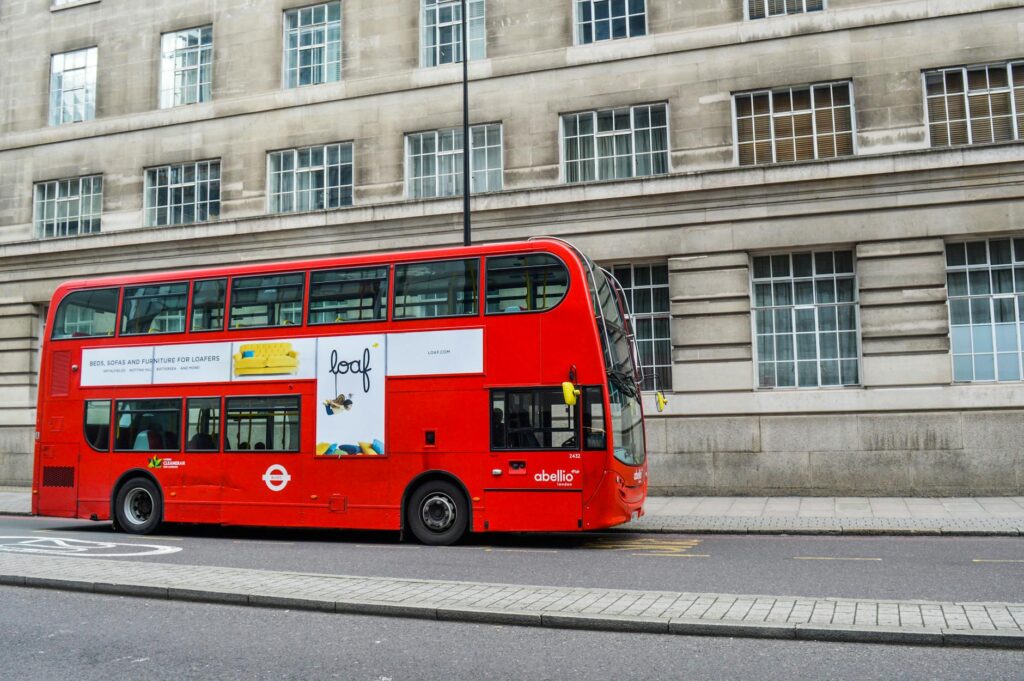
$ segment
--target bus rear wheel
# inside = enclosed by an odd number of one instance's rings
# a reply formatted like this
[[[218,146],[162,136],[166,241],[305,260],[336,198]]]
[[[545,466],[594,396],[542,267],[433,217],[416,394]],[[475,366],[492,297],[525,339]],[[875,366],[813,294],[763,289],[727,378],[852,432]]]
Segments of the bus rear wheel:
[[[122,485],[117,494],[114,506],[115,518],[118,528],[128,533],[135,534],[150,534],[156,530],[162,519],[162,501],[160,493],[157,487],[151,480],[139,477],[131,479]]]
[[[465,496],[457,486],[448,481],[437,480],[425,483],[416,489],[410,499],[407,509],[407,526],[418,540],[426,545],[443,546],[453,544],[463,537],[468,527],[468,506]]]

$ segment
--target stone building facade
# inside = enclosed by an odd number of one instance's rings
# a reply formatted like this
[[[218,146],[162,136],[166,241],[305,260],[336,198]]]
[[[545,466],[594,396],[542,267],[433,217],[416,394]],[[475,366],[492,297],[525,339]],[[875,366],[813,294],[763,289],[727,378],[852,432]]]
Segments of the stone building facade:
[[[474,166],[474,239],[485,242],[548,235],[569,239],[622,276],[633,293],[650,378],[670,399],[660,415],[648,404],[652,492],[685,494],[1020,494],[1024,489],[1024,144],[1024,20],[1024,7],[1014,0],[517,0],[471,0],[469,72]],[[70,278],[460,243],[462,198],[451,196],[451,129],[461,124],[461,72],[452,3],[441,0],[343,0],[312,5],[301,0],[7,0],[0,13],[0,485],[30,481],[41,318],[56,284]],[[198,162],[216,164],[217,199],[198,198]]]

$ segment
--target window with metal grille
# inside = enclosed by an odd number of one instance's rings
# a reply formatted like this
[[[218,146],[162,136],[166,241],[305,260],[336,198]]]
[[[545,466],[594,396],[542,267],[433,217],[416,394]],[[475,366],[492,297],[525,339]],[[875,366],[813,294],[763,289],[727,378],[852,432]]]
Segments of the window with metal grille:
[[[422,0],[422,64],[426,67],[461,62],[463,46],[462,33],[462,0]],[[467,27],[469,35],[469,60],[485,59],[486,48],[485,0],[467,0]]]
[[[576,36],[577,44],[587,44],[600,41],[642,36],[647,33],[645,0],[575,0],[576,28]]]
[[[758,382],[760,388],[858,385],[859,380],[858,298],[852,251],[825,251],[753,257],[752,289]]]
[[[96,98],[97,47],[83,49],[52,55],[51,62],[49,124],[56,125],[93,120],[95,116]]]
[[[946,245],[947,281],[953,362],[953,377],[956,382],[1022,381],[1024,342],[1024,238],[998,239],[951,243]]]
[[[441,130],[410,134],[406,136],[407,195],[411,198],[447,197],[461,195],[463,188],[463,132],[461,128],[451,128]],[[471,193],[502,190],[502,124],[485,124],[471,127],[470,184]]]
[[[220,161],[201,161],[193,163],[169,165],[146,169],[145,178],[145,224],[149,226],[185,224],[203,222],[219,217],[220,199]]]
[[[755,19],[783,15],[819,11],[823,10],[823,0],[748,0],[747,5],[749,19]]]
[[[103,181],[100,175],[75,178],[36,183],[34,187],[34,224],[36,235],[41,238],[63,237],[100,232]]]
[[[667,264],[620,264],[612,267],[611,271],[622,287],[630,310],[632,326],[637,341],[643,378],[641,390],[668,390],[672,389],[671,326],[670,301]]]
[[[571,183],[599,180],[623,179],[633,177],[665,174],[669,172],[668,149],[667,108],[666,104],[654,104],[562,115],[563,155],[565,181]]]
[[[268,158],[270,213],[310,211],[337,208],[353,204],[353,155],[351,142],[270,152]]]
[[[1007,63],[942,69],[924,73],[927,102],[927,112],[931,147],[940,147],[1020,140],[1024,126],[1024,62]]]
[[[284,79],[286,88],[340,81],[341,77],[342,44],[341,29],[341,1],[320,4],[292,10],[285,12],[284,33]]]
[[[160,107],[164,108],[210,101],[211,96],[213,61],[212,25],[163,34],[161,38],[161,64]]]
[[[736,127],[739,165],[757,165],[849,156],[854,154],[854,121],[850,82],[840,82],[744,93],[735,95]]]

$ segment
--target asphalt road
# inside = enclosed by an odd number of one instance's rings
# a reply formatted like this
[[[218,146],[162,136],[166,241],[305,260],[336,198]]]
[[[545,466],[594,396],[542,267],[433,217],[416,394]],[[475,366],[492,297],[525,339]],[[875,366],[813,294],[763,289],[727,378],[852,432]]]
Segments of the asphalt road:
[[[923,537],[791,537],[777,536],[610,534],[523,535],[484,535],[460,546],[439,548],[399,542],[395,534],[178,526],[167,526],[162,534],[140,537],[112,532],[109,524],[27,517],[0,517],[0,537],[23,537],[39,539],[75,539],[153,544],[182,549],[172,554],[124,559],[364,576],[423,578],[523,584],[819,597],[1024,602],[1024,538]]]
[[[689,679],[824,680],[966,679],[1021,680],[1020,651],[913,647],[628,634],[466,624],[406,619],[351,616],[140,599],[0,586],[0,681],[108,681],[112,679],[205,679],[257,681],[273,679],[343,679],[347,681],[526,679]]]

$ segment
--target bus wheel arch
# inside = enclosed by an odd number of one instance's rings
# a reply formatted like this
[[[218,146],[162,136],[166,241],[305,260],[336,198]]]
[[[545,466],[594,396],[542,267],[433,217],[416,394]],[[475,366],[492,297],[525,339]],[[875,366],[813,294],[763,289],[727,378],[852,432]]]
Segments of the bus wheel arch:
[[[422,543],[430,545],[450,545],[463,538],[472,528],[472,507],[469,493],[462,481],[446,471],[433,470],[424,472],[409,482],[402,497],[401,512],[401,527],[403,534],[408,529]]]
[[[116,530],[134,534],[149,534],[155,531],[162,522],[164,513],[164,493],[158,480],[150,473],[142,469],[131,469],[122,474],[112,489],[111,500],[111,516]]]

